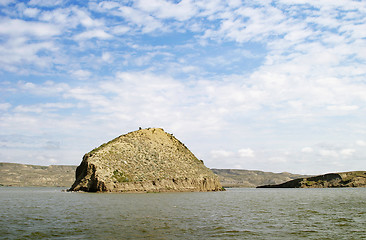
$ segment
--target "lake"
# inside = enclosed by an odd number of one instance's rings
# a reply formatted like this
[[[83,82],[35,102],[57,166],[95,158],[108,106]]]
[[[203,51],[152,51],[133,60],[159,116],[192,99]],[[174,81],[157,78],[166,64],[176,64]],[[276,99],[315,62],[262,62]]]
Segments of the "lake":
[[[149,193],[145,194],[87,193],[78,193],[62,192],[60,188],[30,188],[0,187],[0,239],[366,239],[366,188],[310,189],[228,189],[224,192],[192,193]]]

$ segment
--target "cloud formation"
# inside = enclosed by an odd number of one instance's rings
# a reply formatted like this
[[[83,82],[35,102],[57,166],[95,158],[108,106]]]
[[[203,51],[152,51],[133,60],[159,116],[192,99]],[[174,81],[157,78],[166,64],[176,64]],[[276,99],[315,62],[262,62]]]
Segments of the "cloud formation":
[[[189,0],[176,2],[161,0],[143,1],[90,1],[80,2],[32,0],[28,2],[2,0],[0,23],[0,132],[7,136],[22,135],[34,138],[34,149],[19,145],[12,137],[0,151],[6,161],[46,164],[51,162],[78,164],[83,153],[118,135],[142,127],[162,127],[173,133],[210,167],[258,169],[269,171],[285,171],[309,174],[360,169],[364,166],[366,130],[364,122],[366,102],[365,66],[366,56],[365,32],[366,22],[366,4],[361,1],[258,1],[254,2]],[[59,143],[59,148],[41,148],[47,143]],[[8,148],[14,140],[13,151]]]

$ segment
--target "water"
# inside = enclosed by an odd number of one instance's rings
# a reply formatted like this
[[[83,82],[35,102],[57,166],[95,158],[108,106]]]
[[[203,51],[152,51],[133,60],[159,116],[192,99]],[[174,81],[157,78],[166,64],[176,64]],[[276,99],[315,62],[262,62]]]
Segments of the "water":
[[[0,239],[366,239],[366,188],[320,189],[229,189],[225,192],[197,193],[108,194],[88,193],[73,193],[61,192],[61,188],[24,188],[0,187]]]

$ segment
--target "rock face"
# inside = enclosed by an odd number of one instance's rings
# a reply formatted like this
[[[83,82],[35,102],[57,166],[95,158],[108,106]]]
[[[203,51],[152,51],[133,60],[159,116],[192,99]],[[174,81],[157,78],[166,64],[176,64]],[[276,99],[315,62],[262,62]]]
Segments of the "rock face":
[[[366,171],[352,171],[354,172],[332,173],[306,178],[301,178],[289,181],[281,184],[273,185],[267,185],[257,187],[259,188],[325,188],[348,187],[366,187]]]
[[[152,128],[138,130],[116,138],[84,155],[83,160],[76,170],[76,180],[69,190],[74,191],[101,192],[155,192],[178,191],[216,191],[223,190],[218,177],[190,152],[188,148],[173,136],[158,128]]]

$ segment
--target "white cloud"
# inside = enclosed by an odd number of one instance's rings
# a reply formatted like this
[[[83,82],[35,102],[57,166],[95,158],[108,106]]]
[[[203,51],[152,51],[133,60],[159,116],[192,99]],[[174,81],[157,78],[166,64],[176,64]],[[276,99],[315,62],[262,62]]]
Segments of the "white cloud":
[[[71,28],[75,28],[80,22],[73,10],[74,9],[67,8],[63,8],[61,9],[57,9],[50,11],[43,11],[40,15],[39,19],[44,22],[53,23],[60,26],[61,28],[66,29]]]
[[[66,109],[75,107],[75,105],[70,103],[43,103],[45,104],[27,105],[19,105],[14,108],[14,112],[19,113],[36,113],[41,114],[39,113],[55,112],[61,109]]]
[[[313,148],[309,147],[305,147],[301,149],[301,152],[306,153],[310,153],[314,152]]]
[[[127,26],[116,26],[114,27],[113,27],[111,31],[115,34],[118,35],[122,35],[127,33],[132,30],[131,29],[131,28]]]
[[[224,150],[212,150],[211,152],[211,156],[214,158],[220,159],[225,158],[229,158],[234,156],[235,154],[232,152]]]
[[[83,80],[90,78],[90,76],[93,74],[89,71],[80,69],[81,70],[72,71],[71,74],[75,76],[77,78]]]
[[[17,19],[1,19],[0,22],[0,34],[2,34],[10,36],[32,36],[41,38],[48,38],[57,35],[61,34],[61,30],[58,26],[46,23],[38,22],[25,21]]]
[[[46,7],[55,6],[62,4],[64,2],[61,0],[51,0],[53,1],[47,0],[32,0],[27,4],[32,5],[42,6]]]
[[[18,19],[10,19],[4,18],[0,20],[0,35],[4,35],[4,41],[0,47],[0,54],[2,57],[0,58],[1,68],[7,71],[29,74],[28,68],[37,67],[42,69],[53,66],[53,58],[49,56],[53,54],[59,49],[53,41],[53,37],[60,35],[62,32],[60,27],[56,25],[47,23],[32,21],[26,21]]]
[[[333,150],[324,149],[320,149],[319,152],[320,155],[326,157],[330,157],[337,158],[339,155],[337,151]]]
[[[29,106],[17,105],[19,106],[15,107],[14,112],[20,112],[25,113],[30,112],[35,113],[39,113],[43,112],[42,108],[41,108],[37,106]]]
[[[197,11],[195,5],[189,0],[183,0],[181,1],[177,4],[162,0],[150,0],[148,5],[146,2],[140,0],[136,2],[136,6],[140,9],[151,14],[152,14],[158,18],[175,18],[180,21],[184,21],[189,19],[196,14]]]
[[[245,148],[247,149],[239,149],[238,152],[239,156],[245,158],[253,158],[255,155],[253,150],[249,148]]]
[[[226,6],[225,2],[218,0],[213,0],[209,1],[197,1],[196,4],[199,8],[200,10],[199,16],[209,17],[209,20],[215,20],[213,19],[217,18],[217,14],[225,10]]]
[[[205,31],[204,38],[219,39],[226,39],[239,42],[252,41],[265,41],[269,37],[284,34],[287,26],[283,24],[285,18],[280,10],[272,7],[265,7],[259,8],[246,6],[225,15],[224,16],[218,29],[209,29]]]
[[[72,10],[75,15],[76,18],[80,23],[82,25],[85,27],[90,28],[94,28],[103,27],[104,25],[104,24],[101,20],[97,19],[92,19],[94,18],[90,17],[89,13],[83,10],[77,8],[73,8]]]
[[[268,159],[268,162],[272,164],[275,163],[283,163],[287,162],[287,159],[284,157],[272,157]]]
[[[39,125],[39,118],[35,116],[31,116],[22,114],[3,114],[5,115],[0,115],[0,128],[2,128],[3,133],[8,133],[7,129],[12,130],[13,132],[11,133],[14,133],[14,127],[16,130],[15,132],[18,133],[21,131],[28,132],[28,133],[33,131],[34,129],[38,129]]]
[[[235,7],[239,7],[242,3],[241,0],[229,0],[228,3],[229,6],[235,8]]]
[[[161,31],[165,29],[163,24],[159,20],[145,12],[133,7],[123,5],[119,3],[114,2],[107,3],[109,2],[102,2],[97,5],[92,3],[93,10],[110,14],[111,15],[123,18],[126,21],[133,26],[134,31],[141,31],[144,33],[150,33],[156,31]],[[120,29],[123,32],[127,29],[119,28],[116,29],[118,33]],[[119,24],[120,26],[120,21]]]
[[[7,111],[11,106],[11,104],[9,103],[0,103],[0,111]]]
[[[97,89],[93,89],[83,88],[77,87],[79,88],[73,88],[68,90],[63,96],[67,99],[72,99],[77,100],[82,103],[87,104],[94,110],[100,112],[108,111],[109,110],[114,108],[111,105],[110,99],[106,97],[99,93]]]
[[[147,33],[153,32],[157,30],[163,30],[164,28],[162,23],[158,20],[151,16],[147,14],[132,8],[128,7],[122,7],[119,9],[120,13],[119,14],[132,23],[137,25],[137,26],[141,27],[142,31],[142,32]]]
[[[97,18],[93,16],[87,11],[81,8],[75,6],[71,6],[67,8],[57,8],[52,10],[46,11],[41,11],[39,18],[42,22],[46,22],[55,26],[62,30],[64,37],[67,37],[80,34],[83,30],[87,32],[91,30],[102,31],[106,31],[107,29],[103,18]]]
[[[107,39],[111,39],[113,36],[110,34],[105,32],[104,30],[100,29],[92,29],[94,30],[89,30],[76,35],[75,38],[76,41],[86,40],[95,38],[100,39],[106,40]]]
[[[121,8],[121,5],[119,3],[111,1],[103,1],[99,3],[99,5],[102,9],[111,10],[115,8],[117,8],[117,10],[120,6]]]
[[[335,105],[331,106],[328,106],[327,108],[328,110],[337,111],[351,111],[358,110],[359,108],[358,106],[354,105]]]
[[[366,146],[366,141],[360,140],[358,140],[357,142],[356,140],[356,144],[359,146]]]
[[[25,135],[17,134],[13,134],[11,135],[0,135],[0,146],[7,148],[17,149],[28,148],[26,149],[35,148],[41,148],[42,143],[43,139],[41,140],[38,138]]]
[[[59,96],[69,90],[69,85],[65,83],[56,83],[52,81],[47,81],[41,84],[37,84],[30,82],[19,81],[17,84],[17,87],[20,92],[25,92],[28,94],[32,94],[45,97],[52,96]]]
[[[14,71],[21,72],[24,70],[18,66],[23,66],[30,65],[39,67],[43,68],[51,65],[50,58],[48,57],[40,57],[39,54],[41,52],[55,52],[58,48],[52,43],[54,42],[47,41],[36,43],[32,43],[28,42],[23,38],[16,38],[5,43],[0,46],[0,53],[3,58],[0,58],[1,68],[2,68],[8,71]]]
[[[0,0],[0,5],[5,6],[9,5],[11,3],[15,2],[15,0]]]
[[[23,12],[25,16],[30,17],[36,17],[40,12],[40,10],[36,8],[26,8]]]
[[[357,150],[353,149],[342,149],[341,151],[340,149],[340,154],[343,156],[347,157],[352,156],[355,152]]]
[[[113,61],[113,57],[111,53],[109,52],[104,52],[101,57],[102,61],[105,62],[109,62],[109,63]]]

